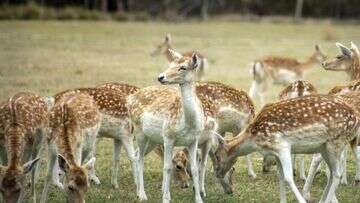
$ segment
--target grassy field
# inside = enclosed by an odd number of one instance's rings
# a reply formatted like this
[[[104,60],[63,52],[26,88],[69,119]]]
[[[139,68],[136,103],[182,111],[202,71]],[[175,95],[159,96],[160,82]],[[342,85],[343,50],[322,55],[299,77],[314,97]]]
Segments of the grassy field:
[[[251,23],[212,21],[206,23],[192,22],[174,24],[160,23],[73,22],[31,21],[0,21],[0,96],[3,101],[15,92],[26,90],[48,95],[70,88],[90,86],[110,81],[119,81],[141,86],[157,84],[156,77],[167,65],[164,57],[151,58],[149,54],[157,43],[161,42],[165,33],[172,33],[174,45],[180,51],[196,49],[208,56],[210,63],[207,79],[220,81],[245,90],[249,89],[251,78],[249,74],[248,65],[251,61],[266,54],[285,55],[303,60],[312,53],[315,43],[320,44],[324,52],[333,57],[337,52],[334,42],[325,40],[329,34],[338,41],[346,43],[353,41],[360,45],[360,26],[352,24],[340,24],[330,25],[325,22],[310,22],[299,24],[267,23],[269,22]],[[255,181],[247,176],[244,159],[240,158],[236,165],[236,173],[234,177],[234,195],[224,195],[213,174],[208,173],[206,202],[278,202],[278,185],[275,171],[265,175],[261,174],[261,156],[255,156],[255,168],[258,176]],[[132,179],[129,161],[122,155],[118,190],[111,189],[110,172],[112,149],[112,141],[99,139],[96,166],[102,185],[92,187],[87,195],[87,202],[136,202],[135,186]],[[150,154],[145,161],[145,186],[150,202],[159,202],[161,198],[162,163],[155,154]],[[317,66],[307,72],[306,79],[314,84],[324,93],[334,85],[347,81],[342,73],[326,72]],[[359,189],[349,185],[338,188],[338,197],[341,202],[360,202]],[[172,202],[193,202],[193,194],[191,189],[183,190],[172,187]],[[326,182],[326,175],[322,174],[316,178],[312,193],[314,199],[318,200]],[[64,195],[52,186],[50,196],[50,202],[65,202]],[[355,171],[353,157],[349,159],[348,171],[349,181],[353,181]],[[38,198],[41,194],[46,163],[43,159],[41,177],[38,184]],[[267,101],[274,101],[280,87],[270,89]],[[287,197],[290,202],[296,202],[290,190]],[[303,182],[297,178],[297,185],[302,188]]]

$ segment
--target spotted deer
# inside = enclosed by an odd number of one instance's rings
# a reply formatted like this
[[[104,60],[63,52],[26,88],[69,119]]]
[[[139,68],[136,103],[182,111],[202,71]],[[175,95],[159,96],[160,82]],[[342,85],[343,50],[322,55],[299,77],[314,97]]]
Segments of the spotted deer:
[[[169,64],[169,68],[158,77],[159,82],[164,85],[174,84],[178,84],[180,89],[180,93],[172,87],[162,86],[154,86],[141,89],[134,94],[128,97],[128,107],[131,121],[134,127],[134,132],[137,138],[139,149],[139,186],[138,195],[141,201],[147,199],[144,189],[143,176],[143,164],[144,156],[153,149],[156,145],[160,144],[164,145],[163,188],[162,186],[163,202],[170,202],[170,185],[172,165],[172,156],[174,146],[184,146],[188,148],[195,195],[195,202],[203,202],[202,197],[206,197],[204,182],[207,159],[212,143],[213,133],[216,129],[216,122],[211,118],[205,116],[202,106],[195,92],[196,71],[199,66],[199,58],[195,53],[190,57],[182,55],[172,50],[171,51],[174,60]],[[197,160],[197,151],[199,145],[202,155],[199,174]],[[150,101],[149,98],[156,98]]]
[[[340,54],[334,58],[330,60],[326,61],[323,62],[322,65],[325,70],[336,71],[341,71],[346,72],[346,73],[349,77],[350,81],[359,80],[360,78],[360,53],[358,48],[352,41],[350,49],[340,43],[335,43],[338,48],[340,52]]]
[[[33,197],[33,202],[36,202],[35,177],[37,170],[37,163],[39,160],[39,154],[40,150],[43,145],[42,143],[46,136],[47,118],[47,112],[46,103],[38,96],[32,93],[26,92],[20,92],[11,97],[9,100],[1,104],[0,109],[0,156],[1,160],[0,171],[0,189],[4,202],[9,203],[22,202],[24,192],[24,188],[26,188],[26,174],[31,171],[31,190]]]
[[[337,199],[335,193],[339,183],[340,173],[339,167],[341,154],[348,142],[354,139],[359,133],[359,117],[355,111],[341,99],[327,95],[311,95],[282,101],[264,106],[249,126],[238,136],[229,140],[225,140],[219,136],[218,137],[220,144],[215,154],[217,160],[216,171],[218,177],[223,177],[236,161],[238,156],[243,156],[257,151],[264,155],[275,155],[278,165],[280,185],[280,202],[286,202],[286,194],[284,180],[288,183],[298,202],[304,203],[306,201],[294,183],[291,159],[291,153],[298,154],[307,154],[320,153],[325,160],[330,170],[330,177],[322,196],[320,202],[329,202]]]
[[[49,120],[50,134],[47,139],[48,147],[48,169],[42,196],[41,201],[42,203],[46,202],[49,186],[51,181],[66,193],[67,202],[84,202],[85,194],[89,187],[89,179],[94,179],[95,174],[94,169],[95,158],[92,153],[95,147],[96,137],[100,124],[101,115],[95,103],[91,97],[85,94],[69,92],[57,99],[50,112]],[[60,183],[59,171],[64,172],[64,184]]]
[[[324,61],[326,57],[322,52],[319,46],[315,44],[315,51],[307,60],[303,62],[299,62],[298,60],[291,58],[271,56],[265,57],[261,59],[256,60],[252,63],[250,71],[253,77],[253,81],[251,87],[249,91],[250,97],[254,99],[257,97],[262,107],[265,103],[265,94],[268,88],[268,84],[270,79],[272,80],[274,85],[287,85],[297,80],[301,80],[303,77],[306,70]]]
[[[164,41],[160,44],[156,46],[156,48],[149,54],[153,57],[154,57],[161,54],[165,56],[169,62],[172,62],[173,59],[171,51],[173,48],[171,44],[171,36],[170,34],[166,34]],[[199,66],[197,72],[197,78],[200,80],[202,80],[205,72],[207,71],[208,67],[208,63],[207,58],[199,53],[196,52],[196,53],[199,58]],[[181,54],[184,56],[186,56],[191,57],[195,51],[188,51]]]
[[[280,92],[278,98],[280,101],[309,95],[317,94],[317,90],[314,85],[306,81],[302,80],[297,80],[286,87]],[[299,154],[300,155],[293,155],[293,157],[294,169],[299,168],[299,173],[300,179],[305,180],[306,178],[304,166],[304,156]],[[265,155],[263,163],[263,172],[269,172],[271,166],[274,162],[275,161],[271,158]],[[295,162],[296,158],[297,156],[299,159],[297,162]],[[296,164],[296,163],[298,163],[298,168]]]
[[[355,80],[349,83],[350,84],[344,85],[336,86],[330,90],[328,94],[334,95],[337,94],[337,95],[347,93],[349,92],[360,91],[360,80]]]
[[[101,114],[101,123],[98,135],[98,137],[110,138],[114,140],[114,145],[112,165],[111,183],[114,188],[118,188],[118,171],[121,147],[124,146],[127,155],[132,164],[133,175],[136,183],[136,156],[133,144],[133,137],[129,131],[130,127],[129,128],[128,112],[126,106],[126,98],[131,94],[135,93],[139,88],[135,86],[124,83],[109,82],[111,83],[102,84],[92,88],[80,88],[66,91],[59,93],[54,96],[56,102],[58,100],[65,94],[72,93],[76,94],[80,93],[90,95],[95,102]],[[97,178],[93,180],[96,184],[100,184],[100,182]]]

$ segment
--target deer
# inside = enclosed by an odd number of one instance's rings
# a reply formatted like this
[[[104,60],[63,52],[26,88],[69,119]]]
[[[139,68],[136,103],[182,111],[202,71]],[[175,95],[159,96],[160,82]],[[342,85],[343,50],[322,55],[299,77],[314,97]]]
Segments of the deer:
[[[279,101],[295,98],[304,96],[317,94],[317,90],[315,86],[308,82],[303,80],[298,80],[290,84],[281,91],[278,96]],[[304,156],[299,154],[300,155],[293,155],[294,168],[295,170],[296,165],[295,163],[296,157],[300,157],[299,160],[299,167],[298,165],[299,171],[299,175],[300,179],[305,180],[306,180],[306,178],[304,166]],[[265,156],[263,162],[263,172],[269,172],[271,166],[274,162],[274,160],[267,156]]]
[[[195,83],[195,88],[196,94],[200,101],[204,110],[205,115],[214,118],[218,125],[217,133],[224,137],[227,132],[230,132],[234,136],[240,133],[255,115],[255,109],[252,101],[246,92],[218,82],[206,81],[208,82],[199,82]],[[173,173],[174,177],[180,184],[184,188],[188,187],[190,178],[189,173],[188,153],[186,147],[184,149],[175,151],[173,162]],[[248,175],[253,178],[257,178],[253,168],[250,156],[247,156]],[[227,187],[228,185],[223,183],[231,180],[225,179],[221,183],[225,192],[226,193],[232,193],[232,188]],[[157,148],[158,154],[162,154],[164,150]],[[210,158],[213,160],[212,152],[210,150]],[[187,165],[188,169],[182,166]]]
[[[173,48],[171,44],[171,36],[168,32],[165,37],[163,42],[156,46],[156,47],[150,54],[150,56],[154,57],[159,55],[161,54],[165,56],[168,61],[168,62],[172,62],[173,59],[172,54],[169,50],[173,50]],[[200,80],[202,80],[206,71],[207,71],[208,67],[208,61],[206,57],[197,52],[197,56],[198,56],[200,60],[199,63],[199,67],[197,71],[197,78]],[[190,57],[195,52],[193,51],[189,51],[182,53],[183,56],[187,56]]]
[[[330,60],[325,61],[322,63],[322,67],[326,70],[333,71],[342,71],[346,73],[349,77],[350,81],[359,80],[360,78],[360,53],[358,48],[355,43],[351,42],[351,47],[349,48],[338,42],[337,41],[336,45],[341,53],[334,58]]]
[[[19,92],[0,105],[0,156],[1,160],[0,171],[0,189],[4,203],[9,203],[22,202],[25,188],[26,188],[26,174],[31,171],[31,190],[33,197],[33,202],[36,203],[35,177],[36,177],[38,162],[40,159],[39,154],[43,145],[42,143],[46,136],[47,118],[47,114],[48,114],[45,101],[36,94],[28,92]]]
[[[158,76],[158,81],[164,85],[178,84],[180,93],[171,87],[165,86],[152,86],[144,88],[129,96],[127,104],[131,122],[134,127],[134,133],[137,139],[139,152],[138,177],[139,190],[137,192],[140,200],[146,200],[147,198],[144,188],[143,177],[143,165],[144,156],[149,152],[157,145],[162,144],[164,149],[163,186],[162,185],[163,202],[168,202],[171,200],[170,191],[170,186],[172,166],[172,156],[174,146],[183,146],[188,147],[191,172],[192,176],[196,202],[203,202],[202,197],[206,197],[204,181],[207,159],[213,140],[213,132],[216,131],[217,125],[213,118],[209,118],[204,115],[204,111],[195,92],[195,87],[196,73],[199,66],[200,60],[195,52],[191,57],[181,55],[180,53],[170,50],[171,56],[174,60],[169,64],[169,68]],[[202,154],[199,174],[197,160],[197,151],[199,145]],[[149,98],[156,98],[150,101]]]
[[[57,94],[53,97],[55,101],[59,100],[64,94],[74,93],[75,94],[86,94],[92,97],[101,114],[101,122],[98,134],[98,138],[108,138],[113,139],[114,143],[111,177],[111,185],[116,189],[119,187],[118,182],[118,172],[121,147],[123,146],[130,161],[131,161],[133,175],[136,185],[136,174],[137,162],[136,153],[133,144],[133,137],[131,136],[128,117],[128,112],[125,105],[127,96],[136,92],[139,88],[133,85],[123,83],[109,82],[107,83],[101,84],[95,87],[80,88],[64,91]],[[100,180],[95,175],[92,180],[96,185],[100,184]]]
[[[285,86],[297,80],[301,80],[304,76],[304,72],[317,64],[321,64],[326,58],[326,57],[321,50],[319,45],[315,45],[315,51],[306,61],[300,62],[296,59],[284,57],[274,56],[267,56],[263,58],[255,60],[251,65],[250,71],[253,78],[252,84],[249,93],[250,97],[254,99],[258,98],[261,106],[265,105],[265,94],[268,88],[268,84],[270,79],[271,79],[274,85],[281,85]]]
[[[355,80],[346,85],[341,85],[333,87],[328,93],[328,94],[333,95],[337,94],[337,95],[355,91],[360,91],[360,80]]]
[[[289,185],[298,202],[305,203],[306,201],[295,184],[293,178],[293,170],[291,158],[291,154],[309,154],[320,153],[330,169],[330,177],[321,198],[320,202],[328,202],[337,200],[335,193],[339,183],[341,155],[344,149],[349,142],[358,136],[360,127],[359,116],[356,111],[342,100],[336,97],[328,95],[310,95],[282,101],[266,105],[260,111],[248,127],[237,136],[231,139],[225,139],[218,135],[219,145],[215,153],[216,161],[216,173],[218,178],[222,178],[233,165],[236,161],[238,156],[243,156],[255,152],[259,152],[263,155],[271,155],[276,157],[278,169],[280,192],[280,202],[286,202],[285,182]]]
[[[50,133],[47,138],[48,152],[48,166],[46,179],[40,203],[46,203],[48,191],[51,181],[66,193],[67,202],[85,202],[85,195],[89,187],[89,180],[95,173],[94,165],[96,158],[93,156],[87,160],[83,159],[92,155],[95,147],[96,137],[100,125],[101,115],[93,99],[88,94],[76,94],[69,92],[61,96],[61,98],[57,99],[50,111],[49,122]],[[64,172],[64,179],[63,183],[60,182],[60,171]]]
[[[357,91],[357,82],[348,84],[348,86],[337,86],[333,88],[329,91],[329,95],[335,96],[344,101],[356,111],[359,113],[360,111],[359,105],[360,103],[360,92]],[[321,160],[322,162],[322,157],[318,155],[314,155],[310,166],[309,173],[304,186],[303,191],[304,196],[308,199],[310,199],[310,189],[313,182],[315,176],[320,166]],[[360,147],[355,145],[358,143],[358,138],[351,141],[353,142],[352,147],[353,145],[352,151],[354,152],[356,159],[356,173],[354,183],[354,185],[360,185]],[[347,150],[345,149],[342,154],[341,177],[341,184],[347,185],[348,181],[347,182],[346,164]]]

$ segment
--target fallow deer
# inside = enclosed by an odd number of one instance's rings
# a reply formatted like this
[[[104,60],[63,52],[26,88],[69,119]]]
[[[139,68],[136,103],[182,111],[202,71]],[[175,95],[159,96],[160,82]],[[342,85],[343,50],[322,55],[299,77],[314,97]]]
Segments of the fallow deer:
[[[280,101],[283,100],[295,98],[299,97],[313,94],[317,94],[317,91],[315,87],[310,83],[306,81],[302,80],[297,80],[286,87],[279,93],[278,98]],[[269,172],[270,170],[271,165],[273,165],[273,164],[275,160],[274,160],[267,156],[265,156],[263,162],[263,172]],[[302,155],[298,155],[296,156],[301,156],[300,160],[299,169],[300,177],[303,181],[304,180],[306,179],[304,167],[304,160]],[[294,162],[295,160],[295,155],[293,155],[293,160]],[[294,163],[294,168],[295,170],[296,166],[295,161]]]
[[[0,155],[1,159],[0,174],[0,190],[2,194],[4,202],[9,203],[22,202],[23,195],[26,182],[26,174],[31,171],[31,190],[33,197],[33,202],[36,202],[35,180],[35,176],[39,159],[39,154],[42,144],[42,142],[46,136],[47,118],[47,110],[46,103],[38,96],[32,93],[24,92],[16,94],[0,106]]]
[[[271,79],[275,85],[287,85],[294,81],[302,79],[305,71],[309,68],[321,63],[325,60],[325,56],[320,49],[319,45],[315,45],[315,51],[306,61],[302,62],[292,58],[268,56],[254,61],[251,66],[251,73],[253,77],[253,81],[249,93],[252,98],[258,97],[261,106],[265,105],[265,92],[267,91],[269,79]]]
[[[128,107],[131,121],[134,126],[139,148],[139,188],[138,195],[141,201],[147,199],[144,189],[143,176],[143,160],[146,153],[150,151],[158,144],[164,144],[164,156],[163,185],[162,189],[163,195],[163,202],[170,202],[170,182],[172,166],[172,155],[174,146],[186,146],[189,150],[189,156],[191,167],[191,172],[194,184],[195,198],[195,202],[203,202],[202,197],[206,197],[204,183],[207,158],[212,143],[213,133],[216,128],[216,122],[212,119],[205,116],[200,102],[195,92],[196,71],[199,66],[199,58],[195,53],[190,57],[182,55],[171,50],[173,61],[169,64],[169,68],[158,77],[159,82],[165,85],[170,84],[178,84],[180,87],[180,95],[174,88],[168,87],[148,87],[140,90],[134,94],[128,97]],[[200,171],[200,178],[197,163],[197,154],[198,144],[202,152]],[[148,98],[155,98],[149,102]]]
[[[218,139],[220,144],[215,154],[217,160],[216,173],[221,179],[236,161],[238,156],[243,156],[253,152],[257,151],[265,155],[272,155],[276,157],[278,165],[280,184],[280,202],[286,202],[286,197],[284,180],[288,183],[298,202],[306,202],[296,186],[293,179],[293,173],[291,159],[291,153],[298,154],[317,153],[321,153],[329,167],[331,174],[326,187],[322,196],[320,202],[329,202],[336,199],[335,192],[339,183],[340,175],[339,167],[341,154],[348,143],[359,135],[360,119],[356,112],[352,108],[339,98],[327,95],[310,95],[307,96],[278,102],[266,105],[257,115],[250,125],[238,136],[230,140],[224,140],[219,135]]]
[[[164,41],[160,44],[156,46],[156,48],[149,54],[154,57],[161,54],[165,55],[165,56],[170,63],[173,59],[172,54],[170,50],[173,50],[173,48],[171,44],[171,36],[170,34],[166,34]],[[201,53],[196,53],[200,60],[199,61],[199,66],[197,70],[197,78],[200,80],[202,80],[205,72],[207,71],[208,67],[208,63],[207,58],[200,54]],[[181,54],[184,56],[191,57],[195,52],[196,51],[188,51]]]
[[[129,131],[129,127],[128,112],[126,106],[126,98],[131,94],[135,93],[139,88],[135,86],[123,83],[117,83],[113,82],[99,85],[93,88],[80,88],[66,91],[56,94],[54,97],[56,101],[65,94],[72,93],[76,94],[81,93],[90,95],[95,102],[101,114],[101,122],[98,137],[110,138],[114,140],[114,146],[112,166],[111,183],[114,188],[118,188],[118,181],[117,181],[121,147],[124,146],[127,155],[132,164],[133,175],[136,183],[136,171],[137,165],[135,151],[133,145],[133,138]],[[95,175],[93,181],[96,185],[101,183]]]
[[[329,91],[328,94],[333,95],[337,94],[337,95],[346,93],[356,91],[360,91],[360,80],[355,80],[349,83],[350,84],[344,85],[336,86]]]
[[[336,45],[339,49],[341,54],[337,56],[333,59],[326,61],[323,62],[322,65],[325,70],[336,71],[342,71],[346,72],[349,77],[350,81],[356,80],[360,80],[360,53],[358,48],[352,41],[350,49],[340,43],[336,43]]]
[[[46,202],[50,181],[52,180],[55,184],[66,192],[68,202],[84,202],[85,194],[89,186],[89,177],[94,175],[94,170],[95,157],[92,157],[85,163],[84,157],[89,157],[95,147],[96,137],[100,124],[101,115],[95,103],[91,97],[85,94],[75,94],[71,92],[61,96],[55,103],[50,112],[49,124],[51,132],[47,139],[48,145],[48,169],[41,201],[42,203]],[[60,182],[59,171],[64,171],[64,185]]]

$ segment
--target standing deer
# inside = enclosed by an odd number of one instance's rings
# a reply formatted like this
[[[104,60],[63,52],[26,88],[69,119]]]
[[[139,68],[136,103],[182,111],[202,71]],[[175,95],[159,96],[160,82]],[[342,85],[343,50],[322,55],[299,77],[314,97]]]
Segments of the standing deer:
[[[126,153],[132,164],[133,175],[136,183],[136,172],[137,164],[135,151],[133,145],[133,138],[129,131],[128,111],[125,105],[126,103],[126,98],[131,94],[135,93],[139,88],[135,86],[123,83],[114,83],[106,83],[93,88],[80,88],[72,90],[68,90],[57,94],[54,97],[56,101],[65,94],[72,93],[76,94],[80,93],[87,94],[94,100],[101,114],[101,122],[98,137],[110,138],[114,140],[114,147],[112,165],[111,183],[114,188],[118,188],[118,181],[117,181],[121,147],[124,146]],[[100,185],[100,182],[96,176],[94,176],[93,182]],[[95,156],[94,154],[89,156]]]
[[[296,186],[293,179],[293,172],[291,160],[291,153],[298,154],[307,154],[320,153],[325,160],[330,170],[330,177],[320,201],[321,202],[329,202],[337,199],[335,193],[339,183],[340,175],[340,160],[341,154],[348,142],[354,139],[359,133],[360,124],[358,115],[353,109],[340,99],[332,96],[324,95],[312,95],[283,101],[264,106],[249,126],[238,136],[230,140],[225,140],[221,137],[218,137],[220,144],[215,154],[217,160],[216,171],[218,177],[222,178],[233,165],[236,161],[238,156],[243,156],[253,152],[257,151],[265,155],[271,155],[276,157],[278,166],[280,185],[280,202],[286,202],[286,197],[284,181],[288,183],[298,202],[304,203],[306,202]]]
[[[317,89],[310,83],[306,81],[301,80],[297,80],[286,87],[280,92],[278,98],[280,101],[310,95],[317,94]],[[293,155],[294,169],[296,168],[296,157],[299,157],[299,167],[298,165],[299,171],[300,179],[305,180],[306,180],[305,170],[304,165],[304,158],[306,158],[302,155]],[[274,161],[267,156],[264,157],[263,166],[263,172],[268,172],[273,162]]]
[[[249,93],[251,98],[255,99],[256,96],[259,100],[262,107],[265,103],[265,93],[268,88],[268,80],[271,79],[275,85],[287,85],[297,80],[301,80],[306,70],[324,61],[326,57],[321,51],[319,46],[315,44],[315,51],[307,60],[303,62],[299,62],[298,60],[290,58],[269,56],[258,60],[256,60],[252,63],[251,72],[253,77],[253,81]]]
[[[322,65],[325,70],[336,71],[342,71],[346,72],[349,77],[350,81],[356,80],[360,80],[360,53],[358,48],[352,41],[350,49],[340,43],[336,43],[336,45],[339,49],[341,54],[337,56],[333,59],[326,61],[323,62]]]
[[[66,193],[68,202],[85,202],[85,194],[89,186],[89,179],[94,179],[95,174],[94,170],[95,157],[91,157],[85,164],[85,159],[94,154],[93,151],[95,147],[96,137],[100,124],[101,116],[96,105],[91,97],[85,94],[69,92],[61,96],[55,103],[50,112],[50,134],[47,140],[48,144],[48,169],[42,196],[41,201],[42,203],[46,202],[49,185],[51,180]],[[65,172],[64,185],[60,182],[59,171]]]
[[[31,190],[33,197],[33,202],[36,202],[35,180],[35,176],[39,159],[39,154],[46,131],[47,121],[47,110],[46,103],[38,96],[32,93],[22,92],[16,94],[0,106],[0,155],[1,159],[0,174],[0,189],[5,203],[9,203],[22,202],[24,192],[24,188],[26,188],[26,174],[31,171]]]
[[[144,189],[143,176],[143,164],[144,156],[158,144],[164,144],[164,162],[162,191],[163,197],[163,202],[169,202],[171,198],[170,195],[170,182],[172,166],[172,156],[174,146],[186,146],[189,150],[189,156],[194,185],[195,197],[195,202],[203,202],[201,195],[206,197],[204,183],[206,166],[208,153],[212,144],[213,132],[216,128],[216,124],[213,119],[206,117],[195,91],[196,72],[199,67],[199,58],[195,53],[190,57],[181,55],[171,49],[171,55],[174,60],[169,64],[169,68],[158,77],[159,82],[163,84],[178,84],[180,88],[180,95],[175,89],[168,87],[148,87],[140,90],[134,94],[128,97],[128,107],[132,124],[134,125],[134,133],[136,133],[139,149],[139,186],[138,195],[141,201],[147,199]],[[200,168],[200,176],[199,174],[197,160],[197,149],[199,145],[202,152]],[[150,101],[149,98],[156,98]]]
[[[172,62],[173,59],[171,51],[173,48],[171,44],[171,38],[170,34],[166,34],[164,41],[160,44],[156,46],[156,48],[152,51],[150,55],[153,57],[158,55],[162,54],[167,58],[168,62]],[[200,80],[202,80],[204,75],[208,68],[208,63],[207,58],[198,53],[196,53],[199,58],[199,66],[197,70],[197,78]],[[184,56],[191,57],[195,52],[193,51],[188,51],[181,54]]]

